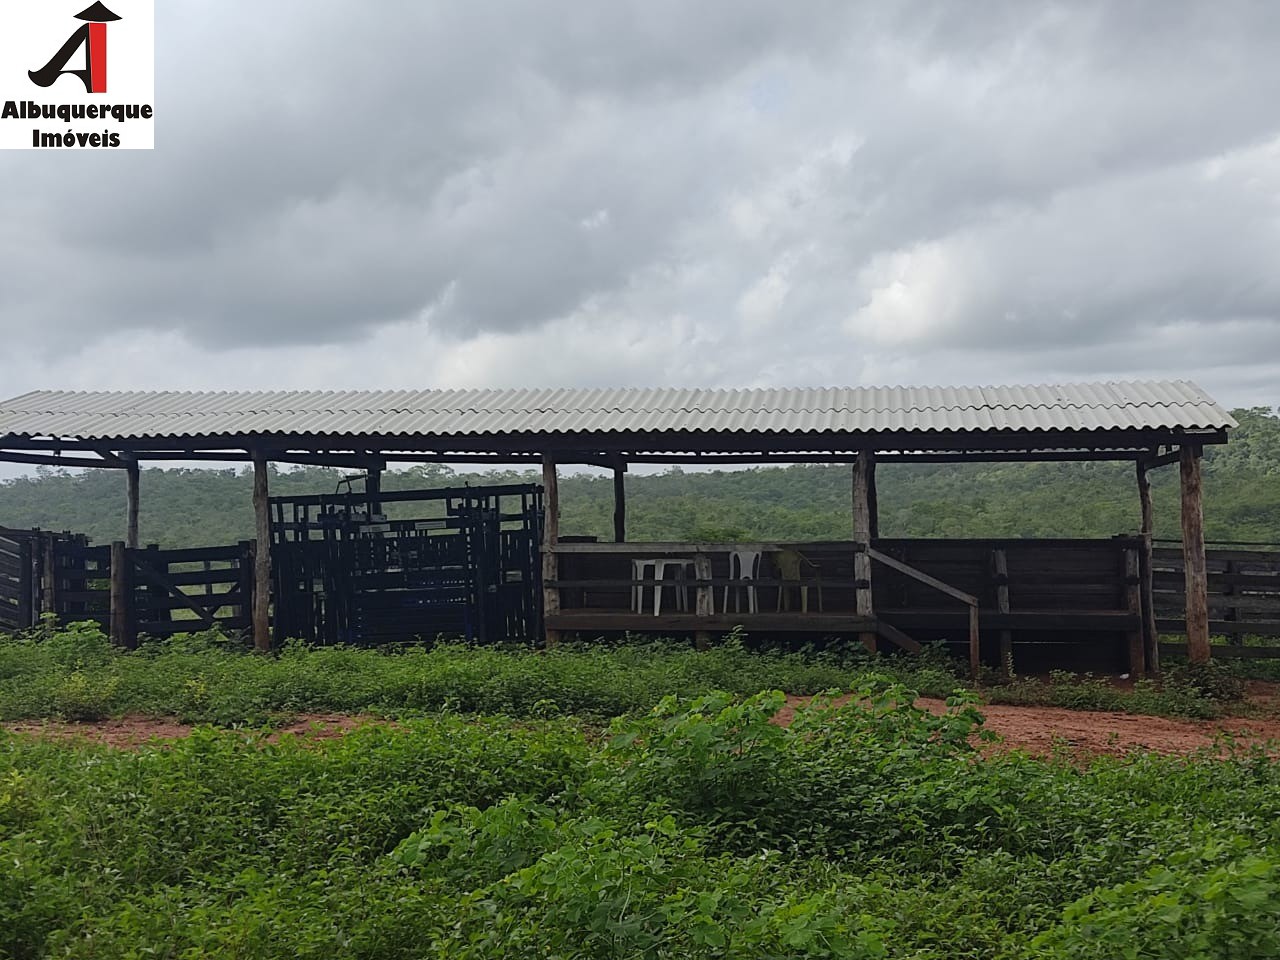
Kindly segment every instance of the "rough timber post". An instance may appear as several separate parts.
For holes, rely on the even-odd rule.
[[[625,461],[618,461],[613,468],[614,509],[613,520],[615,542],[621,543],[626,541],[626,513],[625,480],[626,465]]]
[[[873,526],[871,506],[871,488],[873,481],[874,453],[864,449],[858,455],[853,468],[853,500],[854,540],[860,545],[855,548],[854,565],[856,612],[859,617],[873,618],[874,614],[871,581],[871,559],[866,549],[871,546]],[[859,641],[871,652],[876,652],[877,640],[874,630],[859,633]]]
[[[258,652],[270,651],[271,641],[269,614],[271,577],[270,554],[270,522],[267,460],[263,451],[251,451],[254,471],[253,500],[256,524],[256,541],[254,555],[254,582],[252,614],[254,645]]]
[[[1204,539],[1201,473],[1201,450],[1196,444],[1182,445],[1180,452],[1181,516],[1185,578],[1187,650],[1191,663],[1207,663],[1211,656],[1208,627],[1207,575]]]
[[[131,549],[137,549],[139,545],[139,499],[140,467],[137,460],[130,460],[126,467],[126,482],[127,516],[125,546]]]
[[[542,551],[543,611],[544,621],[560,612],[560,592],[558,587],[549,585],[558,579],[558,557],[555,551],[558,541],[559,508],[558,503],[558,478],[555,460],[550,454],[544,454],[542,459],[544,496],[544,510]],[[548,648],[557,645],[560,639],[560,630],[544,627],[545,643]]]
[[[1153,508],[1147,462],[1139,459],[1136,464],[1136,473],[1141,509],[1141,523],[1140,534],[1142,539],[1140,564],[1142,620],[1147,672],[1156,677],[1160,676],[1159,636],[1154,607],[1153,572]]]
[[[124,541],[113,541],[110,547],[110,579],[109,583],[110,623],[110,640],[115,645],[132,649],[134,644],[130,629],[131,613],[130,609],[132,597],[129,582],[130,563]]]
[[[868,461],[867,492],[870,540],[876,540],[880,538],[878,512],[878,501],[876,475],[876,463],[873,453],[868,453]]]

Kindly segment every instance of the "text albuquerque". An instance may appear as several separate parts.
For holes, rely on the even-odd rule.
[[[0,111],[0,120],[15,119],[27,120],[36,119],[56,120],[66,124],[76,120],[113,120],[119,123],[137,119],[152,120],[154,108],[149,104],[41,104],[34,101],[18,101],[8,100]],[[117,147],[121,144],[119,134],[104,130],[102,134],[84,134],[69,130],[65,132],[48,132],[32,129],[32,146],[36,148],[47,147]]]

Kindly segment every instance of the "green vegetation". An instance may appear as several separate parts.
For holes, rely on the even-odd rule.
[[[402,716],[442,710],[542,718],[568,714],[597,719],[648,710],[669,693],[689,697],[720,690],[741,696],[776,687],[798,696],[848,687],[870,674],[887,675],[928,697],[946,698],[962,686],[961,665],[939,648],[920,656],[871,658],[858,648],[823,652],[747,651],[736,636],[704,653],[670,641],[619,645],[563,645],[543,654],[526,648],[469,647],[458,643],[397,649],[315,648],[289,643],[278,656],[260,657],[215,632],[177,636],[165,642],[149,642],[133,653],[112,647],[96,623],[80,623],[58,630],[46,625],[19,638],[0,638],[0,721],[54,716],[74,721],[132,714],[220,724],[262,724],[288,713],[337,712]],[[1242,691],[1227,669],[1216,665],[1194,671],[1174,667],[1160,685],[1144,680],[1126,691],[1103,679],[1055,672],[1048,681],[1026,678],[1003,684],[993,675],[983,693],[988,702],[1064,706],[1069,708],[1194,717],[1215,717],[1235,708]]]
[[[881,529],[885,536],[1107,536],[1136,530],[1140,521],[1132,467],[1122,463],[1034,463],[975,465],[883,465],[878,472]],[[699,473],[674,469],[659,475],[628,475],[628,526],[633,539],[843,539],[851,535],[849,469],[837,466],[799,466]],[[1262,408],[1234,412],[1241,425],[1228,445],[1206,449],[1206,533],[1210,539],[1280,542],[1280,417]],[[175,547],[230,543],[253,537],[250,476],[233,470],[145,470],[142,482],[141,534],[144,541]],[[116,471],[92,471],[74,475],[45,469],[36,477],[0,482],[0,525],[79,531],[102,543],[122,537],[124,519],[124,478]],[[612,479],[575,474],[562,482],[562,532],[612,538]],[[436,487],[461,482],[537,481],[532,473],[508,472],[460,476],[444,468],[429,466],[389,472],[383,483],[388,490]],[[1157,536],[1177,539],[1179,532],[1176,468],[1166,468],[1153,474]],[[316,468],[276,473],[271,490],[280,495],[333,491],[343,473]]]
[[[585,654],[521,657],[521,690],[498,655],[471,651],[468,675],[456,650],[400,656],[350,651],[288,651],[276,660],[198,649],[119,655],[78,628],[43,641],[44,667],[59,671],[50,709],[82,710],[96,699],[174,693],[183,661],[210,670],[221,655],[243,670],[247,718],[271,696],[303,704],[359,699],[374,661],[399,665],[380,680],[439,685],[450,661],[457,704],[489,710],[496,704],[527,717],[462,717],[450,712],[362,727],[338,739],[265,739],[258,733],[200,728],[181,741],[129,751],[0,732],[0,957],[465,958],[1086,958],[1139,957],[1260,959],[1280,952],[1280,766],[1259,752],[1229,750],[1227,758],[1142,756],[1081,764],[975,751],[983,722],[970,697],[956,696],[941,717],[912,707],[913,694],[887,677],[862,675],[848,705],[801,708],[789,728],[772,723],[783,694],[669,696],[603,726],[548,714],[564,708],[632,711],[664,683],[684,693],[700,685],[769,682],[823,684],[839,673],[834,665],[727,651],[687,657],[706,668],[700,676],[675,654],[654,650]],[[231,677],[211,674],[170,710],[228,709]],[[29,673],[31,644],[14,643],[0,657],[5,697],[42,679]],[[137,663],[160,677],[149,692],[138,687]],[[252,664],[275,664],[274,692]]]

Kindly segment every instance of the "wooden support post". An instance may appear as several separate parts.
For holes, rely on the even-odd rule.
[[[269,652],[271,645],[270,620],[271,569],[270,556],[270,543],[271,539],[267,459],[261,451],[251,451],[254,471],[253,500],[256,525],[256,541],[254,559],[254,583],[252,612],[254,647],[259,652]]]
[[[613,475],[614,503],[613,521],[615,542],[621,543],[626,541],[626,515],[625,478],[626,466],[625,462],[620,462],[614,466]]]
[[[110,640],[115,645],[131,649],[135,644],[135,638],[131,636],[130,625],[131,618],[130,561],[124,541],[113,541],[110,548],[110,579],[109,584]]]
[[[1006,550],[1001,547],[993,550],[993,566],[996,584],[997,611],[1001,614],[1008,614],[1011,610]],[[1000,630],[1000,667],[1005,677],[1012,678],[1014,671],[1012,644],[1012,630]]]
[[[874,541],[880,538],[878,511],[878,500],[876,476],[876,461],[873,454],[868,454],[867,474],[869,530],[870,541]]]
[[[125,546],[131,549],[136,549],[139,545],[139,499],[140,467],[137,460],[132,460],[127,463],[126,470],[126,482],[127,516]]]
[[[712,579],[712,562],[709,554],[699,553],[694,556],[694,571],[696,580],[700,582],[696,590],[695,612],[699,616],[712,616],[714,612],[714,588],[706,582]],[[710,631],[701,630],[695,632],[695,645],[698,650],[706,650],[710,645]]]
[[[1124,551],[1125,591],[1127,610],[1141,620],[1142,616],[1142,601],[1139,550],[1128,546]],[[1140,625],[1139,629],[1128,631],[1129,667],[1130,677],[1135,681],[1143,678],[1146,672],[1144,630]]]
[[[372,522],[374,515],[382,513],[381,488],[382,469],[378,466],[370,466],[367,471],[365,481],[365,489],[370,522]]]
[[[544,618],[558,614],[561,606],[560,592],[558,587],[548,585],[558,579],[558,555],[554,552],[559,540],[558,526],[559,516],[558,493],[558,475],[555,461],[551,455],[545,453],[542,460],[544,496],[543,540],[542,547],[543,611]],[[558,644],[561,637],[559,630],[544,628],[545,645],[550,648]]]
[[[859,453],[853,467],[853,539],[860,545],[855,548],[854,565],[856,612],[859,617],[874,618],[870,553],[872,534],[871,490],[874,466],[874,453],[865,449]],[[875,652],[877,648],[877,634],[873,631],[859,633],[859,639],[869,652]]]
[[[1187,645],[1188,659],[1193,663],[1207,663],[1211,657],[1208,627],[1207,570],[1204,540],[1201,471],[1201,451],[1197,445],[1182,445],[1180,453],[1181,517],[1185,577]]]
[[[1160,674],[1159,637],[1154,605],[1153,542],[1153,507],[1149,474],[1149,465],[1141,459],[1135,465],[1141,510],[1141,534],[1142,540],[1140,564],[1141,596],[1146,667],[1149,674],[1158,678]]]

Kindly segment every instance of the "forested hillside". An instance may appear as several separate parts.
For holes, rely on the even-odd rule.
[[[1105,536],[1137,530],[1138,508],[1132,465],[1107,463],[969,465],[881,465],[877,475],[883,536]],[[658,475],[627,475],[629,536],[633,539],[795,539],[844,538],[850,535],[850,472],[847,466],[795,466],[710,472],[672,470]],[[1280,542],[1280,416],[1262,408],[1234,411],[1241,425],[1227,446],[1206,449],[1205,481],[1207,534],[1213,540]],[[181,546],[234,542],[252,537],[251,478],[244,470],[153,469],[142,474],[142,542]],[[123,536],[125,478],[117,471],[93,471],[75,475],[43,469],[38,477],[0,482],[0,525],[86,532],[98,543]],[[570,476],[562,482],[562,533],[612,537],[612,482],[609,477]],[[533,473],[511,472],[459,476],[441,467],[427,466],[388,473],[385,490],[538,478]],[[1178,537],[1177,467],[1167,467],[1154,474],[1157,537]],[[313,468],[277,473],[272,479],[272,494],[332,492],[344,472]]]

